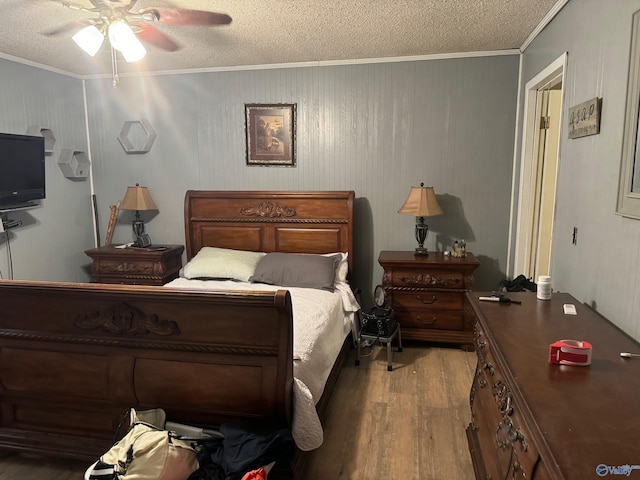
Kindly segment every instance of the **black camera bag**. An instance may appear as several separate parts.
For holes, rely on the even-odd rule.
[[[370,309],[362,311],[361,320],[361,334],[374,335],[382,337],[386,337],[391,335],[395,331],[396,327],[395,315],[393,310],[380,307],[374,307]]]

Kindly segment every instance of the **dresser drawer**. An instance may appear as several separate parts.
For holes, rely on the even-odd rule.
[[[508,443],[498,445],[496,439],[497,429],[502,417],[496,408],[489,376],[480,363],[477,367],[472,389],[472,402],[471,406],[472,426],[479,441],[479,445],[482,455],[486,476],[478,477],[483,479],[488,478],[501,480],[507,478],[506,474],[511,469],[512,451]]]
[[[498,420],[493,427],[495,434],[494,444],[496,449],[502,451],[510,451],[512,460],[509,469],[509,478],[524,479],[530,479],[540,456],[522,416],[521,407],[515,402],[511,387],[505,380],[502,372],[496,364],[493,353],[490,349],[484,349],[478,352],[478,363],[474,387],[483,389],[485,393],[491,392],[493,399],[493,404],[490,408],[494,409],[493,418]]]
[[[441,310],[459,310],[462,314],[464,297],[463,293],[453,292],[420,290],[422,291],[395,291],[391,290],[390,295],[393,309],[398,310],[426,309]]]
[[[403,328],[435,329],[440,330],[462,330],[464,323],[464,316],[462,312],[448,311],[440,311],[424,309],[405,310],[401,308],[395,308],[396,318]]]
[[[514,459],[512,467],[512,473],[515,473],[514,478],[522,478],[531,479],[533,476],[533,472],[540,458],[537,448],[520,414],[521,410],[519,405],[513,405],[513,412],[510,417],[511,424],[509,434],[512,444]]]
[[[393,270],[388,276],[387,280],[392,286],[405,287],[430,288],[439,288],[460,289],[464,288],[464,276],[462,272],[448,271],[428,271],[408,269]]]

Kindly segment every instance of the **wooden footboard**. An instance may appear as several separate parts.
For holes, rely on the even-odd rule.
[[[292,407],[292,314],[290,294],[284,290],[273,292],[212,293],[155,287],[16,281],[0,281],[0,304],[2,308],[0,323],[0,448],[66,456],[90,460],[97,458],[111,443],[119,420],[129,407],[140,409],[163,407],[170,421],[213,426],[228,422],[271,420],[290,426]]]

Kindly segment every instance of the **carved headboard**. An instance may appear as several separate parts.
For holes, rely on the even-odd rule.
[[[185,195],[185,236],[187,257],[189,261],[203,246],[211,246],[250,251],[312,253],[348,252],[349,270],[353,270],[353,209],[354,191],[198,191],[190,190]]]

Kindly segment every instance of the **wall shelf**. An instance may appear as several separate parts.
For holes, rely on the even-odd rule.
[[[84,152],[71,149],[62,149],[59,156],[58,164],[65,177],[70,178],[84,178],[88,176],[90,167],[90,162]]]
[[[144,119],[133,121],[125,121],[118,137],[118,139],[127,154],[140,154],[149,152],[154,142],[157,135],[148,121]]]
[[[55,146],[56,140],[55,136],[52,130],[48,128],[39,126],[29,126],[27,129],[26,134],[32,136],[40,136],[44,137],[45,141],[45,155],[52,155]]]

